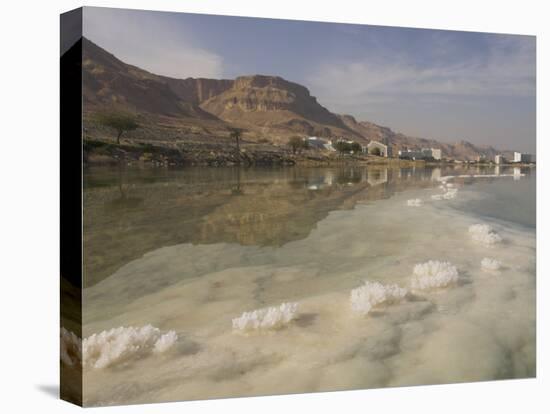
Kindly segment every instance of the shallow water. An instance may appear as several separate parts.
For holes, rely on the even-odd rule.
[[[336,390],[531,377],[535,375],[535,170],[524,170],[522,177],[460,178],[447,180],[459,190],[453,200],[431,200],[432,195],[443,194],[439,177],[464,174],[495,174],[494,170],[387,169],[388,168],[282,169],[88,170],[85,179],[85,276],[83,337],[121,326],[139,327],[150,324],[164,332],[174,330],[179,337],[172,348],[161,354],[141,354],[101,369],[84,369],[84,400],[86,405],[98,405]],[[414,265],[432,260],[449,261],[459,272],[458,282],[442,289],[412,292],[399,303],[378,305],[365,316],[352,311],[349,291],[362,285],[365,280],[410,288]],[[298,302],[297,318],[282,329],[247,333],[232,332],[232,319],[247,311],[288,302]],[[503,239],[491,246],[472,240],[468,226],[487,222]],[[501,270],[482,270],[481,262],[485,257],[502,262]],[[419,207],[406,205],[410,199],[421,199]]]

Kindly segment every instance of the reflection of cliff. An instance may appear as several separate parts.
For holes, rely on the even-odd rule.
[[[246,186],[241,197],[234,197],[204,217],[200,226],[200,232],[195,239],[198,243],[235,242],[245,245],[269,245],[280,246],[290,241],[305,238],[315,226],[317,222],[326,217],[330,211],[340,208],[347,198],[355,195],[366,189],[368,183],[359,183],[353,186],[339,186],[311,189],[305,186],[298,187],[283,183],[278,183],[265,188],[256,188],[252,186]]]
[[[353,167],[342,169],[287,169],[265,170],[213,169],[128,171],[120,175],[118,171],[93,170],[86,177],[84,199],[85,286],[89,286],[110,275],[123,265],[150,251],[166,246],[184,243],[205,244],[225,242],[245,245],[280,246],[288,242],[305,238],[330,211],[353,208],[357,202],[386,198],[394,192],[412,185],[430,185],[431,171],[399,178],[396,171],[378,167],[371,169]]]

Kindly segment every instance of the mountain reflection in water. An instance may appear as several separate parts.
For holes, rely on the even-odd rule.
[[[279,247],[289,242],[306,238],[320,220],[324,219],[331,211],[351,209],[357,204],[390,197],[395,193],[408,189],[437,186],[439,176],[462,174],[465,169],[439,168],[389,168],[381,166],[366,167],[352,166],[336,168],[216,168],[156,169],[98,167],[86,169],[84,179],[84,286],[91,286],[109,276],[125,264],[161,247],[185,243],[199,244],[226,243]],[[481,169],[467,169],[468,174],[494,174],[494,168]]]

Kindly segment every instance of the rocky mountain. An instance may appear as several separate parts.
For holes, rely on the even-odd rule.
[[[158,136],[168,140],[182,138],[178,131],[193,131],[197,139],[211,139],[217,136],[227,136],[227,130],[231,127],[243,128],[245,139],[252,141],[267,140],[275,144],[284,144],[291,135],[315,136],[352,139],[364,145],[373,139],[392,145],[395,154],[400,149],[430,147],[441,148],[446,157],[462,159],[475,159],[480,153],[492,158],[497,152],[494,148],[476,146],[466,141],[450,144],[428,139],[413,137],[394,132],[389,128],[365,121],[357,121],[353,116],[334,114],[319,103],[306,87],[277,76],[255,75],[238,77],[233,80],[196,78],[178,79],[157,75],[125,63],[87,39],[83,39],[83,89],[85,117],[97,111],[113,106],[140,113],[147,121],[149,127],[136,134]]]
[[[84,38],[83,45],[83,92],[85,108],[91,111],[98,110],[106,106],[115,105],[134,111],[174,117],[187,117],[203,119],[212,119],[216,117],[200,108],[199,104],[202,100],[219,93],[232,84],[233,81],[201,79],[172,79],[153,74],[134,66],[125,63],[92,42]]]
[[[351,135],[360,140],[362,136],[351,131],[342,121],[339,116],[334,114],[318,103],[315,97],[310,95],[309,90],[303,86],[276,76],[255,75],[251,76],[243,76],[236,78],[231,87],[220,94],[216,95],[201,103],[201,108],[230,123],[241,123],[253,129],[258,127],[311,135],[330,137],[334,136]]]

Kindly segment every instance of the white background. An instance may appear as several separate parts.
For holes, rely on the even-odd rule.
[[[80,409],[57,399],[58,374],[59,155],[58,88],[59,36],[59,14],[82,5],[78,0],[36,1],[4,0],[1,11],[0,88],[0,295],[1,318],[0,359],[0,412],[70,413]],[[288,0],[266,1],[225,0],[159,1],[146,0],[92,1],[85,5],[107,6],[357,23],[528,34],[537,35],[537,123],[538,243],[538,372],[536,380],[527,380],[314,394],[120,407],[105,409],[112,413],[190,413],[238,412],[242,413],[311,412],[391,412],[458,413],[470,412],[529,413],[548,412],[550,388],[548,358],[550,350],[548,338],[549,293],[547,278],[550,274],[548,251],[548,196],[542,183],[548,182],[548,117],[550,110],[548,103],[549,46],[548,11],[544,10],[545,1],[489,1],[451,0],[355,1],[341,0],[328,2]]]

